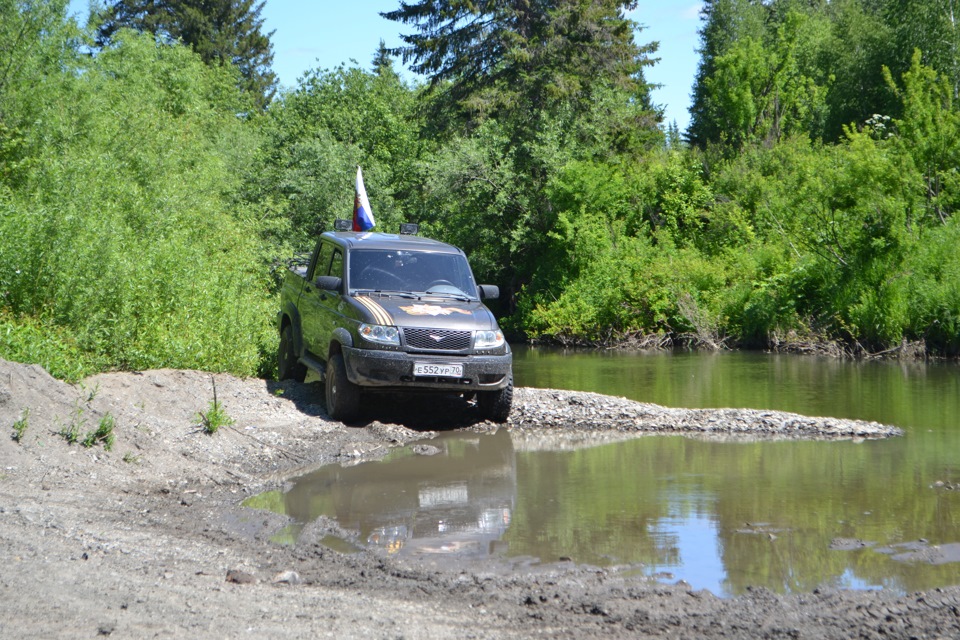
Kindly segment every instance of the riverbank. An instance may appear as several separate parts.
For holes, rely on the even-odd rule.
[[[708,332],[676,334],[653,334],[633,333],[600,342],[575,338],[547,337],[529,340],[522,336],[515,336],[511,343],[535,347],[540,346],[567,349],[635,351],[660,351],[681,350],[699,352],[739,351],[799,355],[862,361],[874,360],[929,361],[959,362],[960,358],[957,354],[948,355],[929,350],[923,340],[908,341],[878,349],[872,350],[857,342],[842,341],[823,334],[812,332],[801,334],[795,331],[777,332],[770,333],[764,345],[743,345],[734,340]]]
[[[287,522],[279,515],[239,507],[240,501],[312,466],[379,458],[395,447],[451,427],[488,431],[496,426],[476,421],[455,404],[403,402],[351,426],[329,420],[323,410],[319,385],[269,382],[187,371],[99,374],[74,387],[52,379],[42,369],[0,361],[0,423],[9,433],[0,439],[0,550],[9,566],[0,576],[0,636],[26,638],[154,635],[174,638],[260,636],[274,637],[405,638],[629,637],[773,638],[780,637],[953,637],[959,634],[960,589],[955,587],[902,597],[884,592],[823,591],[782,597],[761,589],[727,601],[680,586],[663,586],[624,572],[571,565],[519,566],[507,575],[472,566],[446,570],[405,564],[370,551],[343,555],[319,544],[319,535],[303,536],[295,546],[279,546],[268,539]],[[778,412],[677,410],[588,393],[519,389],[509,429],[526,434],[549,433],[581,438],[624,437],[664,432],[716,437],[890,437],[897,431],[874,423],[802,417]],[[113,446],[69,444],[63,433],[92,433],[111,415]],[[233,423],[209,435],[200,426],[214,394]],[[19,441],[9,437],[26,414]]]

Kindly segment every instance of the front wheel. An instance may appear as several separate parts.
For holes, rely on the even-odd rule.
[[[347,421],[356,417],[359,412],[360,387],[348,379],[342,355],[336,354],[328,359],[326,371],[326,403],[328,415],[334,420]]]
[[[477,403],[481,416],[485,419],[495,422],[502,423],[507,421],[512,406],[513,388],[514,390],[512,374],[510,374],[507,385],[502,389],[495,391],[483,391],[477,393]]]

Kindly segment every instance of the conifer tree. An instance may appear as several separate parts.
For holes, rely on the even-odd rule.
[[[381,39],[377,50],[372,61],[373,72],[377,75],[382,77],[386,76],[391,77],[396,77],[396,73],[393,67],[393,59],[388,48],[386,46],[385,41]]]
[[[635,8],[636,0],[549,0],[530,2],[495,0],[460,2],[453,0],[418,0],[381,15],[414,28],[414,33],[401,36],[406,45],[392,50],[417,73],[428,77],[432,88],[444,87],[451,103],[472,111],[490,113],[502,109],[545,110],[562,103],[567,106],[587,105],[596,86],[613,85],[628,92],[643,105],[649,107],[649,87],[643,77],[642,68],[652,63],[657,43],[639,47],[633,39],[637,24],[625,17],[625,11]]]
[[[149,32],[166,41],[180,41],[189,46],[208,64],[233,64],[239,71],[241,88],[259,108],[264,108],[275,94],[277,79],[271,68],[273,57],[271,38],[273,32],[263,34],[261,13],[266,0],[245,0],[117,0],[107,5],[99,17],[98,42],[99,46],[107,46],[116,32],[122,28],[130,28],[142,32]]]

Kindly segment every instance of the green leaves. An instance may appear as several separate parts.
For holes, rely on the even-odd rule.
[[[593,88],[609,84],[620,88],[649,107],[648,87],[643,79],[642,68],[651,63],[648,56],[656,51],[656,44],[638,47],[632,38],[636,24],[624,18],[624,11],[634,3],[621,0],[504,3],[492,0],[461,2],[446,0],[418,0],[381,15],[414,28],[416,32],[402,36],[406,46],[394,50],[415,72],[430,77],[430,86],[443,92],[446,109],[464,109],[469,119],[531,111],[554,111],[558,105],[575,104],[578,111],[589,104]]]
[[[723,142],[735,149],[749,143],[770,143],[796,133],[818,134],[825,109],[824,99],[829,82],[825,73],[816,67],[817,58],[827,38],[828,26],[822,18],[791,10],[787,12],[775,32],[758,37],[744,36],[729,44],[727,50],[711,59],[712,73],[701,80],[700,97],[706,103],[700,111],[703,115],[694,124],[704,132],[693,134],[709,141]]]
[[[272,99],[276,88],[276,76],[270,67],[273,57],[271,35],[262,33],[263,19],[260,15],[265,3],[245,0],[114,0],[96,17],[99,22],[97,38],[99,46],[108,48],[114,43],[119,32],[125,28],[151,34],[160,42],[170,44],[181,42],[189,47],[208,65],[233,67],[238,73],[236,84],[256,108],[265,109]]]
[[[260,243],[259,222],[236,205],[243,151],[258,144],[235,114],[239,101],[230,73],[209,68],[184,47],[159,45],[153,39],[127,32],[118,35],[115,45],[72,73],[52,73],[38,85],[34,107],[6,111],[11,123],[29,117],[33,123],[23,145],[30,151],[31,170],[1,204],[0,237],[5,241],[0,261],[4,302],[19,339],[3,343],[2,356],[43,362],[60,375],[73,378],[96,368],[146,368],[164,366],[226,370],[248,375],[258,372],[262,353],[271,347],[269,277]],[[78,350],[83,355],[72,363],[69,354]],[[22,326],[36,327],[26,334]]]
[[[899,87],[888,70],[884,69],[888,83],[895,94],[903,103],[903,118],[892,121],[897,130],[892,143],[901,156],[912,161],[913,167],[923,175],[926,205],[918,222],[927,225],[944,223],[960,207],[960,179],[957,174],[957,168],[960,164],[960,115],[953,105],[954,90],[948,78],[921,64],[921,54],[918,49],[914,54],[910,70],[903,74],[903,88]]]
[[[292,227],[292,242],[301,247],[312,246],[315,230],[330,228],[333,219],[351,217],[356,167],[361,164],[379,230],[393,231],[413,213],[402,210],[398,201],[414,194],[421,186],[419,163],[423,144],[418,138],[419,117],[416,112],[414,91],[403,85],[395,74],[367,72],[357,67],[339,67],[334,70],[314,70],[305,74],[296,90],[282,96],[273,106],[263,122],[268,139],[258,172],[250,177],[264,191],[282,199],[280,204]]]

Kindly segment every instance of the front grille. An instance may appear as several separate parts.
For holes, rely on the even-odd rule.
[[[446,330],[411,328],[405,328],[403,332],[405,341],[408,347],[423,350],[462,351],[470,348],[472,335],[471,331]]]

